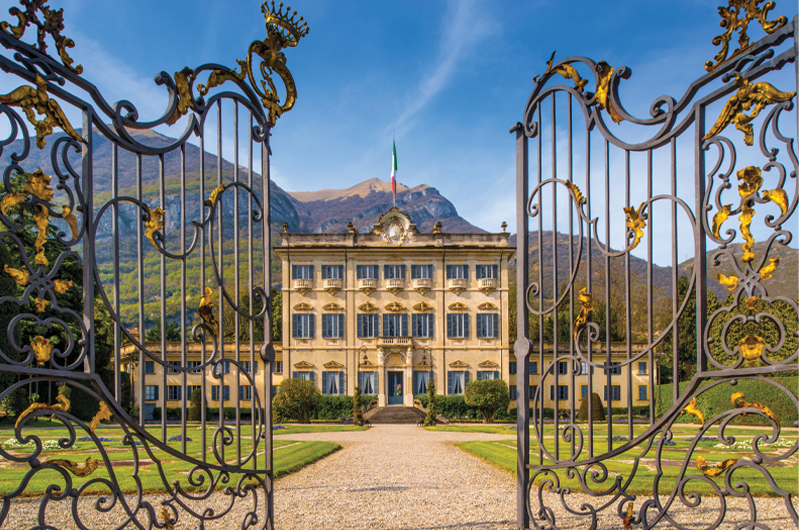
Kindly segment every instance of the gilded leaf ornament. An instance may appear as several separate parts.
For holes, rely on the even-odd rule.
[[[85,463],[74,462],[66,459],[50,459],[45,462],[60,467],[61,467],[69,471],[74,475],[80,477],[85,477],[91,475],[99,466],[99,462],[95,459],[91,457],[87,457]]]
[[[590,292],[589,294],[584,286],[579,293],[579,301],[581,305],[580,312],[575,321],[573,328],[573,336],[575,341],[577,342],[578,334],[582,327],[586,325],[592,310],[592,296]]]
[[[741,235],[745,241],[742,246],[743,251],[742,260],[744,262],[750,262],[756,257],[752,251],[755,241],[750,229],[750,227],[754,213],[755,213],[752,207],[752,199],[747,199],[742,208],[742,212],[739,217],[740,223],[740,229]]]
[[[770,263],[762,267],[759,271],[760,278],[762,281],[770,279],[772,277],[772,273],[776,270],[778,265],[781,261],[777,258],[770,258]]]
[[[27,285],[30,277],[30,273],[24,269],[18,269],[12,268],[7,265],[4,265],[4,270],[18,285],[23,287]]]
[[[610,84],[615,68],[604,61],[597,62],[597,68],[600,79],[597,88],[594,100],[600,110],[607,110],[613,121],[618,124],[623,121],[623,117],[614,109],[609,98],[610,94]]]
[[[572,79],[577,92],[582,93],[589,80],[581,78],[576,69],[570,64],[562,64],[554,68],[552,67],[556,51],[553,51],[550,58],[547,62],[547,69],[540,79],[543,81],[553,74],[557,73],[561,75],[566,79]],[[538,75],[533,78],[534,83],[539,82],[540,78]]]
[[[634,512],[634,502],[628,502],[627,509],[625,517],[623,519],[623,530],[632,530],[632,519]]]
[[[218,333],[218,325],[213,312],[213,290],[209,287],[205,287],[204,294],[201,298],[198,305],[198,312],[196,313],[196,317],[200,318],[211,330],[215,335]]]
[[[93,435],[96,428],[102,420],[108,420],[112,419],[112,414],[105,401],[100,401],[100,407],[98,411],[92,419],[90,425],[90,431]]]
[[[743,392],[737,392],[731,395],[731,404],[736,408],[755,408],[761,410],[764,414],[775,422],[780,430],[780,421],[770,408],[760,403],[750,403],[745,400],[745,396]]]
[[[718,238],[720,237],[719,233],[722,225],[728,218],[730,216],[732,204],[726,204],[728,205],[723,205],[722,209],[715,214],[712,220],[712,232],[715,237]]]
[[[17,429],[24,418],[35,410],[42,410],[44,409],[54,411],[67,412],[70,407],[70,402],[66,396],[58,395],[55,400],[59,402],[58,404],[49,405],[44,403],[33,403],[23,412],[20,415],[16,421],[15,425],[15,429]]]
[[[73,288],[74,282],[70,280],[69,281],[61,280],[55,279],[57,280],[53,280],[54,288],[55,292],[61,294],[65,294],[68,289]]]
[[[15,206],[22,204],[25,200],[25,194],[19,193],[13,193],[9,192],[4,195],[2,200],[0,200],[0,211],[4,216],[8,216],[9,209]]]
[[[33,261],[38,265],[44,266],[48,266],[49,262],[45,255],[45,251],[44,244],[47,238],[47,232],[49,225],[49,212],[47,207],[40,203],[35,205],[37,211],[33,216],[34,221],[38,231],[37,237],[34,243],[34,246],[37,251]]]
[[[221,184],[215,188],[210,194],[209,199],[208,199],[212,207],[214,207],[215,206],[218,199],[219,194],[221,193],[225,190],[225,186]]]
[[[23,85],[4,95],[0,95],[0,103],[10,106],[21,107],[28,120],[35,128],[37,139],[37,147],[43,149],[46,144],[46,137],[53,133],[53,129],[57,126],[76,141],[83,142],[82,138],[73,128],[57,101],[50,98],[47,93],[47,82],[37,73],[36,78],[36,88]],[[38,120],[36,115],[45,115],[44,119]]]
[[[741,339],[738,347],[741,352],[743,357],[748,363],[752,367],[756,366],[767,344],[761,336],[753,335],[748,335]]]
[[[575,199],[577,205],[580,206],[584,199],[584,198],[578,186],[568,179],[565,184],[571,191]]]
[[[741,198],[746,198],[753,194],[757,195],[763,183],[763,179],[761,175],[761,169],[756,166],[749,166],[737,171],[737,179],[739,180],[738,191]]]
[[[753,296],[747,297],[745,300],[746,306],[748,311],[755,311],[756,307],[756,303],[760,300],[760,296],[759,295],[755,295]]]
[[[735,275],[726,276],[720,273],[716,275],[716,279],[721,285],[725,287],[730,291],[734,290],[738,284],[738,277],[734,276]]]
[[[51,176],[44,174],[43,170],[40,168],[33,173],[23,173],[24,181],[23,186],[27,193],[43,201],[48,202],[52,200],[54,195],[54,191],[50,186]]]
[[[696,460],[696,468],[704,475],[708,477],[716,477],[720,475],[733,465],[737,463],[739,459],[727,459],[712,466],[707,464],[704,456],[699,455]]]
[[[45,299],[37,298],[32,300],[33,304],[34,304],[35,310],[37,313],[41,313],[45,311],[48,304],[49,306],[50,302],[50,301]]]
[[[156,209],[148,209],[149,214],[149,218],[145,223],[145,235],[154,248],[158,249],[154,237],[155,232],[160,231],[164,226],[164,218],[165,211],[159,207],[154,208]]]
[[[77,239],[79,233],[79,229],[78,222],[77,218],[69,207],[63,205],[62,212],[62,219],[64,219],[68,225],[70,229],[72,236],[72,240]]]
[[[645,203],[642,203],[637,210],[632,207],[622,207],[627,219],[626,226],[633,233],[634,239],[629,249],[632,250],[637,247],[643,235],[643,230],[646,226],[646,223],[642,217],[642,213]]]
[[[704,417],[702,413],[697,406],[697,401],[696,397],[691,399],[691,400],[682,411],[682,414],[687,413],[695,415],[700,421],[703,425],[705,422]]]
[[[196,77],[195,72],[190,67],[186,67],[181,71],[175,73],[174,78],[177,90],[178,100],[175,111],[166,123],[171,126],[178,121],[178,119],[187,113],[189,109],[195,109],[194,98],[192,91],[192,87]]]
[[[60,34],[64,30],[63,17],[63,9],[55,10],[46,5],[47,0],[30,0],[20,3],[27,9],[23,12],[15,6],[9,9],[10,14],[17,17],[18,21],[16,27],[5,21],[0,22],[0,29],[19,40],[24,35],[26,28],[32,24],[37,27],[37,48],[41,53],[46,53],[47,46],[45,42],[45,35],[50,34],[54,41],[63,65],[73,72],[80,74],[84,71],[81,65],[73,65],[74,61],[67,53],[67,48],[72,48],[76,45],[73,40]],[[37,11],[41,12],[45,20],[40,20]]]
[[[744,143],[749,146],[753,146],[753,127],[752,122],[767,105],[789,100],[795,96],[795,92],[780,92],[772,85],[766,82],[750,83],[748,79],[735,72],[736,77],[735,83],[739,87],[734,95],[729,98],[715,124],[703,138],[704,141],[709,139],[719,134],[730,124],[734,124],[735,128],[744,133]],[[744,113],[752,108],[750,115]]]
[[[161,519],[163,519],[163,526],[164,530],[174,530],[174,522],[171,518],[169,510],[165,506],[161,511]]]
[[[733,32],[738,30],[739,34],[738,42],[739,46],[731,55],[731,59],[750,46],[750,39],[747,33],[749,23],[756,19],[767,34],[771,34],[785,25],[788,21],[785,16],[781,16],[772,21],[767,20],[768,12],[775,7],[774,1],[768,1],[763,6],[759,6],[763,0],[729,0],[727,7],[721,6],[717,8],[721,17],[720,26],[726,29],[724,33],[713,38],[712,42],[713,46],[722,46],[718,54],[713,57],[715,62],[707,61],[704,66],[706,70],[710,72],[728,59],[729,45]],[[745,11],[740,18],[740,10]]]
[[[788,198],[785,190],[778,188],[779,189],[767,190],[763,190],[762,195],[763,199],[766,199],[778,205],[781,211],[781,216],[785,215],[788,210]]]
[[[38,366],[42,366],[50,360],[53,346],[50,340],[42,336],[36,336],[31,344],[36,362]]]

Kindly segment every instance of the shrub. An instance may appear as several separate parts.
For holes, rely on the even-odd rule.
[[[501,379],[483,379],[469,382],[466,387],[464,396],[466,404],[476,408],[482,415],[485,423],[492,423],[496,412],[502,409],[507,409],[510,401],[508,387],[505,381]]]
[[[431,379],[427,385],[427,389],[428,403],[426,416],[424,422],[425,426],[436,426],[437,408],[435,389],[435,382]]]
[[[352,398],[352,410],[353,424],[356,426],[360,426],[364,425],[364,420],[363,416],[361,412],[362,408],[361,403],[361,386],[356,386],[354,390],[354,394]]]
[[[591,397],[592,415],[592,421],[602,421],[606,419],[605,410],[602,404],[602,401],[597,393],[592,393]],[[583,398],[577,417],[577,421],[588,421],[589,417],[589,397],[588,394]]]
[[[311,412],[318,403],[320,399],[320,393],[314,382],[302,379],[284,379],[281,383],[278,394],[274,399],[274,403],[283,408],[288,417],[302,423],[309,423]]]
[[[6,412],[9,417],[17,418],[29,405],[29,401],[27,395],[27,391],[25,387],[20,387],[10,393],[5,397],[0,405]]]
[[[201,421],[202,403],[202,392],[199,388],[194,390],[190,396],[189,404],[188,417],[188,421]]]

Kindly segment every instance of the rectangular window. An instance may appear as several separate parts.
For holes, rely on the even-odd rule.
[[[448,395],[464,395],[465,388],[470,379],[470,371],[448,371]]]
[[[388,265],[384,265],[384,279],[406,279],[406,265],[390,265],[386,264]]]
[[[412,336],[416,338],[434,338],[434,315],[432,314],[412,314]]]
[[[469,315],[465,313],[449,313],[447,316],[447,334],[448,338],[469,338]]]
[[[641,375],[647,375],[648,371],[647,372],[647,367],[648,363],[646,361],[644,362],[638,362],[638,374]]]
[[[509,374],[514,376],[517,372],[517,362],[515,361],[510,361],[509,364]]]
[[[623,372],[622,371],[621,367],[618,365],[622,364],[618,362],[612,362],[610,365],[613,367],[608,370],[604,370],[604,375],[610,372],[611,375],[619,375]]]
[[[344,314],[322,314],[322,334],[323,338],[332,339],[344,337]]]
[[[511,385],[509,386],[509,390],[510,400],[512,401],[516,401],[517,397],[517,386],[515,385]]]
[[[563,361],[559,361],[561,362],[558,362],[558,374],[561,375],[566,375],[568,372],[568,362]]]
[[[189,368],[191,372],[198,372],[202,371],[199,368],[201,364],[201,361],[187,361],[186,364],[187,368]]]
[[[528,365],[528,369],[529,375],[536,375],[538,372],[538,362],[534,361],[529,361]]]
[[[647,385],[638,385],[639,399],[641,401],[645,401],[648,399],[647,392],[648,388]]]
[[[382,336],[387,337],[408,337],[408,315],[404,313],[402,314],[391,314],[385,313],[383,316],[383,323]]]
[[[378,265],[356,265],[357,278],[358,280],[363,279],[378,279],[379,270]]]
[[[469,268],[467,264],[463,265],[446,265],[446,279],[469,279]]]
[[[476,315],[476,330],[477,338],[499,338],[499,315],[495,313],[491,313],[489,314],[480,314]]]
[[[292,279],[314,279],[314,265],[292,265]]]
[[[154,374],[155,372],[155,362],[153,361],[144,361],[145,374]]]
[[[585,398],[588,393],[588,385],[581,385],[581,402]]]
[[[167,385],[167,400],[173,401],[177,401],[181,400],[181,391],[182,387],[179,385]]]
[[[292,314],[292,338],[314,338],[314,334],[315,314]]]
[[[145,400],[150,401],[159,400],[159,385],[145,385]]]
[[[432,279],[433,275],[433,264],[427,265],[411,265],[411,279]]]
[[[430,380],[431,372],[427,371],[413,371],[412,378],[412,390],[415,395],[427,394],[427,387]]]
[[[239,401],[248,401],[252,399],[252,389],[251,385],[243,385],[239,387]]]
[[[178,373],[180,372],[179,368],[181,367],[181,361],[175,361],[169,363],[173,366],[167,366],[167,373]]]
[[[322,395],[344,395],[344,371],[322,371]]]
[[[498,279],[498,265],[494,264],[495,265],[476,265],[476,279]]]
[[[538,387],[537,385],[530,385],[528,394],[529,401],[535,399],[535,395],[537,391]]]
[[[302,379],[311,381],[315,383],[315,372],[311,371],[295,371],[291,374],[293,379]]]
[[[373,338],[378,336],[379,329],[378,326],[378,314],[357,314],[357,332],[359,338]]]
[[[499,379],[499,371],[477,371],[476,376],[476,380],[484,380]]]
[[[359,371],[359,385],[362,390],[362,394],[367,395],[377,395],[379,390],[378,381],[378,371]]]
[[[219,401],[219,385],[212,385],[212,401]],[[223,400],[226,401],[230,400],[230,390],[229,385],[223,385]]]
[[[581,362],[581,375],[588,375],[589,373],[589,367],[587,362]]]
[[[321,270],[323,280],[328,279],[343,279],[344,273],[344,265],[322,265]]]
[[[225,374],[229,374],[231,371],[231,362],[226,360],[227,361],[223,361],[222,366],[222,372]]]
[[[284,373],[283,372],[283,361],[275,361],[273,367],[273,373],[280,374]]]
[[[190,399],[194,392],[197,391],[202,393],[202,387],[199,385],[190,385],[188,386],[187,387],[187,398]]]
[[[561,401],[568,399],[569,393],[569,389],[568,385],[558,385],[558,390],[557,399]],[[550,399],[554,401],[554,386],[550,384]]]
[[[620,385],[611,385],[611,401],[617,401],[621,400],[621,389]],[[609,402],[608,395],[608,387],[604,384],[604,400]]]

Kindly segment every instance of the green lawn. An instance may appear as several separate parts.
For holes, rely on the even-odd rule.
[[[38,458],[43,462],[52,459],[65,459],[83,464],[90,457],[101,460],[99,468],[87,477],[82,478],[71,475],[74,487],[78,487],[88,481],[97,479],[116,480],[124,492],[136,492],[137,485],[133,475],[134,448],[122,444],[123,431],[117,427],[101,427],[96,430],[96,436],[112,440],[102,442],[113,470],[113,478],[103,463],[94,441],[76,441],[70,449],[64,450],[57,445],[58,438],[67,436],[66,429],[50,429],[44,428],[24,429],[23,435],[38,435],[46,446]],[[170,484],[177,480],[185,490],[196,491],[208,487],[208,475],[202,487],[191,486],[188,474],[194,466],[169,452],[150,447],[151,454],[142,446],[136,446],[140,466],[138,477],[144,492],[157,492],[165,490],[156,460],[160,461],[160,467]],[[276,478],[293,472],[341,448],[338,444],[327,442],[276,440],[273,447],[273,467]],[[209,463],[216,462],[212,450],[213,430],[207,425],[205,448],[201,442],[201,430],[198,426],[187,427],[186,454],[199,460],[206,458]],[[27,463],[17,463],[0,458],[0,494],[7,494],[17,489],[30,468]],[[28,484],[24,492],[26,496],[41,495],[50,484],[64,485],[64,479],[58,471],[51,469],[42,469]],[[247,429],[243,429],[241,438],[225,448],[224,460],[230,464],[236,463],[240,444],[242,457],[246,457],[251,442]],[[10,429],[2,429],[0,433],[0,441],[6,449],[19,456],[30,454],[34,446],[14,447],[13,434]],[[166,437],[182,434],[179,426],[167,427]],[[179,453],[183,450],[181,441],[168,442],[168,446]],[[89,491],[100,493],[109,493],[102,485],[92,485]],[[152,427],[147,430],[154,436],[160,439],[162,435],[160,427]],[[258,467],[263,468],[263,452],[258,457],[260,461]],[[252,469],[252,460],[244,466]],[[238,480],[239,476],[232,476],[233,481]],[[263,443],[258,450],[263,451]]]
[[[748,444],[752,437],[760,432],[770,432],[741,429],[728,429],[725,434],[736,436],[737,441],[748,441],[746,447],[715,447],[720,441],[700,441],[691,457],[686,475],[700,475],[695,465],[696,457],[702,454],[707,460],[707,464],[713,465],[726,459],[751,459],[754,455]],[[659,487],[660,494],[668,494],[674,486],[691,442],[684,440],[697,434],[697,428],[687,427],[683,429],[673,428],[673,440],[676,445],[664,446],[661,458],[663,474]],[[503,439],[495,441],[471,441],[454,444],[459,448],[513,474],[516,472],[516,439]],[[624,482],[629,479],[635,457],[642,455],[645,448],[644,444],[606,461],[609,473],[607,480],[599,484],[591,484],[591,477],[587,477],[594,491],[602,491],[611,487],[619,474]],[[634,494],[652,493],[654,480],[656,476],[655,459],[657,448],[654,444],[643,457],[627,491]],[[798,495],[798,472],[797,457],[795,454],[784,467],[770,467],[769,471],[776,482],[793,495]],[[734,473],[734,482],[741,481],[748,483],[753,494],[759,496],[776,496],[758,470],[742,469]],[[574,491],[582,490],[577,478],[568,478],[566,470],[557,470],[561,487],[569,487]],[[702,480],[692,480],[686,486],[685,492],[712,493],[712,488]],[[594,438],[595,456],[607,451],[607,439],[604,433]],[[530,461],[535,464],[539,464],[539,446],[532,438]],[[789,448],[770,448],[762,445],[762,451],[771,456],[785,453]],[[797,442],[797,430],[782,433],[782,438],[793,444]],[[561,440],[560,445],[560,456],[566,460],[571,444]],[[554,440],[546,437],[545,446],[548,451],[554,451]],[[714,479],[719,487],[724,487],[724,474]],[[589,450],[585,447],[579,458],[587,458]],[[625,441],[613,441],[614,448],[624,445]],[[591,470],[600,470],[595,466]]]
[[[476,424],[474,425],[445,425],[429,427],[425,427],[425,429],[430,431],[451,432],[474,432],[496,434],[501,434],[516,435],[516,429],[511,428],[516,426],[509,424],[493,425],[481,424]]]
[[[360,427],[356,426],[338,425],[330,425],[308,424],[303,425],[293,424],[282,424],[282,428],[273,430],[273,435],[282,435],[302,433],[334,432],[353,431],[361,431],[368,430],[369,426],[364,426]]]

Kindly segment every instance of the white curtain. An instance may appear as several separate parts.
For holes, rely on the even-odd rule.
[[[418,377],[419,385],[417,393],[420,394],[424,394],[428,391],[426,390],[428,383],[428,373],[420,373]]]
[[[464,371],[460,372],[454,372],[454,394],[462,394],[464,391]]]
[[[338,395],[338,373],[334,372],[328,373],[328,395]]]
[[[374,388],[372,380],[376,372],[369,373],[365,373],[363,378],[364,385],[363,394],[374,394]]]

